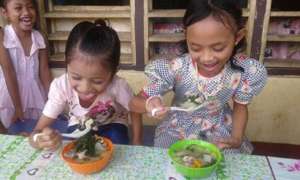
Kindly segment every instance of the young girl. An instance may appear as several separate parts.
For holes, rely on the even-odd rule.
[[[247,107],[254,95],[258,94],[266,83],[267,76],[265,68],[258,61],[236,53],[236,51],[245,36],[245,30],[241,25],[241,10],[230,0],[191,0],[184,15],[183,22],[186,32],[186,40],[188,53],[171,60],[162,59],[151,62],[146,68],[145,72],[149,79],[149,83],[144,87],[142,92],[130,102],[130,108],[138,112],[146,112],[150,113],[157,118],[165,117],[156,129],[154,142],[155,146],[164,147],[166,148],[177,140],[188,138],[198,138],[215,143],[218,147],[230,152],[238,152],[251,153],[253,148],[243,135],[247,124]],[[175,95],[171,106],[186,108],[194,111],[188,112],[180,111],[164,106],[160,97],[168,91],[174,91]],[[230,108],[229,103],[233,99],[233,108]]]
[[[105,21],[100,19],[93,23],[84,21],[76,25],[71,31],[66,44],[65,55],[67,67],[67,72],[52,82],[50,88],[48,96],[48,100],[43,111],[43,115],[38,122],[31,137],[37,132],[42,131],[42,135],[37,137],[36,141],[31,141],[32,146],[38,148],[55,149],[60,143],[61,139],[59,134],[48,127],[64,109],[68,104],[70,117],[69,122],[69,132],[72,132],[88,117],[95,119],[98,126],[97,134],[111,139],[115,143],[128,144],[129,140],[127,127],[129,110],[128,105],[130,100],[133,96],[133,92],[125,80],[116,75],[118,69],[120,57],[120,41],[115,30],[106,25]],[[141,144],[141,116],[135,113],[131,113],[131,119],[133,126],[133,144]]]
[[[50,84],[51,78],[50,72],[48,66],[48,60],[45,42],[42,35],[37,31],[33,29],[36,19],[35,3],[31,0],[5,0],[1,2],[1,8],[3,16],[7,19],[9,25],[5,26],[1,35],[1,43],[0,47],[1,51],[0,64],[1,62],[0,75],[0,91],[1,95],[0,102],[0,118],[3,124],[6,128],[10,126],[11,123],[17,120],[32,119],[38,119],[40,116],[45,102],[46,96],[45,96]]]

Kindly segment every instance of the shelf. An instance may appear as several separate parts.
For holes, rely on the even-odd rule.
[[[84,5],[80,6],[72,5],[54,5],[53,8],[54,11],[62,11],[75,12],[92,11],[104,11],[108,12],[113,11],[130,11],[130,6],[98,6]]]
[[[265,57],[264,64],[267,67],[273,68],[274,67],[278,68],[277,67],[297,68],[300,68],[300,60],[296,60],[280,59],[266,59]]]
[[[56,61],[57,62],[61,63],[65,61],[65,58],[64,53],[60,53],[52,55],[50,57],[50,63],[54,63],[54,65]],[[120,63],[123,64],[132,64],[133,62],[132,55],[130,54],[121,54]]]
[[[167,33],[165,34],[154,34],[149,37],[149,42],[177,42],[181,41],[185,39],[184,33],[178,33],[170,34],[172,33],[168,34]]]
[[[47,18],[59,19],[68,18],[81,18],[79,19],[88,18],[126,18],[130,18],[131,16],[131,14],[129,10],[124,10],[120,11],[77,11],[79,12],[71,11],[73,12],[65,11],[56,11],[45,13],[44,17]]]
[[[300,44],[300,35],[268,35],[267,41],[268,39],[268,41],[281,42],[299,42]]]
[[[153,10],[148,13],[148,17],[151,18],[173,18],[171,17],[176,18],[182,18],[184,15],[185,10],[181,9],[178,9],[174,10]]]
[[[270,16],[273,17],[300,17],[300,11],[271,11]]]
[[[182,18],[184,16],[185,10],[183,9],[166,10],[165,10],[158,9],[154,10],[149,11],[148,16],[150,18]],[[242,14],[243,17],[248,17],[249,15],[249,10],[247,9],[243,9]]]
[[[51,41],[66,41],[68,37],[69,33],[70,32],[62,31],[57,31],[59,32],[52,33],[48,35],[48,40]],[[119,36],[121,42],[130,42],[131,40],[131,33],[129,32],[118,32],[118,36]]]

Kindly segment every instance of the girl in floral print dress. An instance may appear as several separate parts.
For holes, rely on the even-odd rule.
[[[156,129],[154,141],[155,146],[166,148],[178,140],[189,138],[196,138],[208,141],[214,143],[220,148],[228,152],[234,152],[251,153],[253,149],[251,144],[247,140],[244,135],[245,130],[248,118],[248,105],[254,96],[260,92],[266,83],[267,75],[266,70],[263,65],[256,60],[241,54],[236,53],[243,43],[246,31],[242,25],[241,14],[241,10],[232,0],[191,0],[187,8],[183,19],[183,23],[186,33],[186,41],[188,53],[174,59],[159,59],[152,62],[146,67],[145,72],[148,77],[148,84],[144,87],[140,94],[130,101],[130,108],[137,112],[152,114],[156,118],[163,118]],[[172,110],[164,105],[161,96],[170,91],[174,91],[174,98],[171,105],[183,108],[195,108],[192,112],[187,112]],[[232,109],[228,103],[233,101]]]

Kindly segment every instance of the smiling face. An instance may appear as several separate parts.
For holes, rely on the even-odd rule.
[[[94,101],[98,95],[105,91],[105,90],[111,81],[112,77],[112,73],[99,62],[99,57],[91,56],[82,52],[76,49],[73,55],[72,54],[72,59],[67,66],[67,70],[69,81],[72,87],[78,94],[80,101],[84,104],[91,105]]]
[[[208,16],[208,17],[191,25],[187,27],[186,32],[186,36],[188,48],[189,52],[192,57],[192,59],[196,61],[199,73],[207,77],[212,77],[216,75],[221,72],[225,65],[232,55],[235,45],[243,38],[244,34],[242,30],[236,33],[236,31],[229,26],[225,26],[222,22],[218,21],[212,16]]]
[[[8,22],[12,24],[16,31],[31,31],[35,23],[36,19],[36,12],[32,0],[9,0],[3,10],[3,15],[7,18]]]

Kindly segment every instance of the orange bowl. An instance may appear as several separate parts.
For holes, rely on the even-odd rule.
[[[110,161],[111,160],[114,148],[113,144],[112,143],[109,139],[103,137],[105,143],[106,143],[108,150],[100,155],[102,157],[98,159],[93,161],[89,161],[81,163],[65,155],[66,154],[74,148],[75,144],[74,142],[71,142],[64,146],[62,151],[61,154],[62,159],[70,166],[72,170],[78,173],[83,174],[89,174],[101,171]]]

